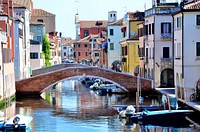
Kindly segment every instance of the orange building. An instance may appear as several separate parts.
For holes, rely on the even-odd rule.
[[[102,47],[102,45],[105,40],[106,39],[99,34],[95,35],[90,34],[90,35],[84,38],[79,40],[74,43],[74,55],[75,61],[84,64],[92,65],[94,66],[105,67],[105,66],[107,62],[107,55]]]
[[[80,38],[82,39],[90,35],[91,34],[95,34],[102,33],[102,31],[107,32],[107,26],[108,22],[105,20],[95,20],[97,21],[92,20],[92,21],[90,20],[86,21],[85,19],[84,21],[80,21]]]

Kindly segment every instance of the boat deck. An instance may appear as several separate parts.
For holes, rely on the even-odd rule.
[[[183,99],[178,99],[179,101],[194,109],[200,112],[200,101],[196,101],[194,102],[182,100]],[[164,94],[171,94],[175,96],[175,88],[156,88],[156,90]]]

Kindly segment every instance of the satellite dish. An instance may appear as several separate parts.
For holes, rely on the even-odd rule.
[[[135,32],[133,31],[131,31],[131,36],[134,36],[135,34]]]

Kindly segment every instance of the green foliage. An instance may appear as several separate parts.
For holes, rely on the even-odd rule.
[[[49,62],[50,58],[50,43],[46,34],[45,33],[44,37],[42,50],[44,55],[45,61],[45,66],[49,66],[52,64]]]
[[[13,103],[16,99],[16,96],[12,96],[11,98],[2,100],[1,102],[0,100],[0,110],[3,109],[4,109],[5,105],[7,106],[11,106],[12,105],[12,101]]]

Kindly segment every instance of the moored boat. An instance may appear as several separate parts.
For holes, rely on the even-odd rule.
[[[174,120],[172,121],[176,120],[180,120],[193,113],[195,111],[191,110],[167,110],[151,111],[145,110],[139,114],[135,114],[135,115],[129,117],[129,121],[130,119],[131,121],[136,123],[140,121],[147,122],[153,121],[166,120]]]
[[[32,120],[32,116],[24,115],[17,114],[16,116],[15,114],[15,116],[11,118],[6,121],[3,127],[4,130],[25,130],[29,128],[30,126],[30,124]]]

